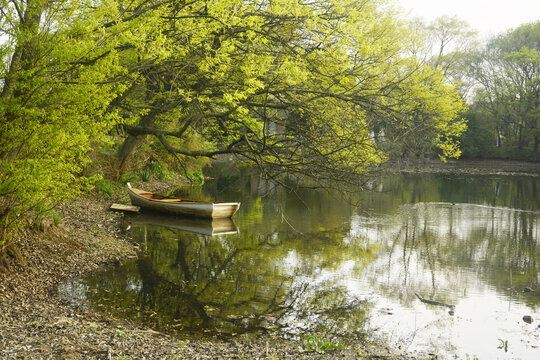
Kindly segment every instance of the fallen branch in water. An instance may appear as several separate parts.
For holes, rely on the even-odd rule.
[[[415,294],[421,302],[432,305],[447,307],[447,308],[454,309],[456,305],[452,305],[436,301],[423,298],[417,293],[415,291],[414,295]]]

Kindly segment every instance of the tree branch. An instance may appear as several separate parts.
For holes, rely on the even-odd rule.
[[[11,2],[14,6],[16,10],[19,17],[21,23],[24,22],[24,18],[23,13],[20,8],[16,0],[11,0]]]

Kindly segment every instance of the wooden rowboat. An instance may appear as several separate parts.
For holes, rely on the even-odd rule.
[[[152,210],[174,214],[183,215],[206,218],[229,218],[233,216],[240,206],[240,202],[208,202],[176,198],[157,194],[134,188],[128,183],[128,191],[132,204],[144,208]]]

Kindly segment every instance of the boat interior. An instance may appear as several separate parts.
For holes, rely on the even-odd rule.
[[[190,202],[195,203],[200,201],[177,198],[174,198],[162,195],[150,193],[140,193],[139,195],[149,199],[157,200],[167,202]]]

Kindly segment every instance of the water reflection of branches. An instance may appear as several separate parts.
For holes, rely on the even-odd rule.
[[[315,333],[320,332],[333,339],[343,339],[364,338],[366,334],[365,324],[369,307],[368,303],[359,299],[351,294],[342,287],[325,284],[316,286],[306,283],[301,283],[291,290],[290,296],[295,295],[283,317],[284,320],[293,319],[295,320],[287,323],[282,329],[292,337],[305,333]]]
[[[181,299],[183,304],[186,305],[196,313],[202,321],[201,327],[209,327],[211,319],[208,315],[204,308],[205,305],[218,305],[209,303],[204,304],[198,300],[197,296],[186,292],[186,287],[168,280],[157,272],[154,268],[151,259],[147,257],[141,257],[137,260],[137,264],[143,285],[140,293],[140,297],[143,301],[143,307],[151,309],[156,308],[158,302],[162,301],[165,297],[170,298]],[[179,316],[179,306],[175,309],[175,315]]]
[[[508,275],[510,270],[514,268],[515,281],[521,287],[537,288],[540,271],[537,255],[539,251],[540,222],[537,214],[532,212],[467,204],[429,203],[421,203],[402,207],[402,217],[396,227],[391,228],[393,241],[385,255],[384,261],[388,278],[388,294],[393,297],[406,288],[414,276],[416,290],[429,291],[429,296],[453,303],[459,295],[460,277],[475,276],[479,273],[505,293],[508,286]],[[389,275],[395,274],[396,254],[398,248],[402,253],[399,264],[402,275],[396,278]],[[416,271],[409,266],[416,258]]]
[[[290,278],[278,277],[271,280],[269,291],[259,292],[259,288],[264,285],[258,281],[250,281],[250,275],[242,264],[243,258],[249,258],[254,249],[261,246],[274,247],[271,234],[256,237],[257,243],[242,247],[225,248],[221,242],[193,234],[177,232],[177,246],[174,256],[174,262],[167,268],[161,267],[157,257],[163,254],[159,247],[151,247],[151,251],[146,254],[142,254],[137,262],[142,284],[140,298],[144,306],[152,306],[159,309],[164,316],[189,319],[182,324],[184,328],[194,328],[201,327],[212,330],[239,333],[266,329],[270,318],[273,323],[272,327],[277,327],[276,323],[287,308],[285,302],[288,298],[286,284],[290,282]],[[180,270],[174,276],[167,269]],[[270,295],[270,300],[265,296]]]

